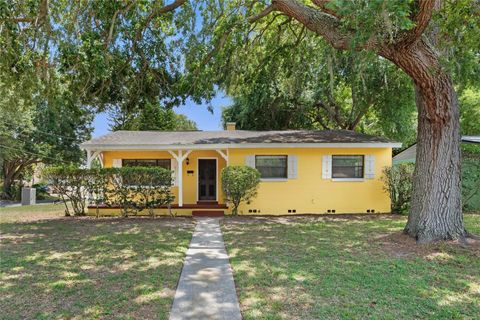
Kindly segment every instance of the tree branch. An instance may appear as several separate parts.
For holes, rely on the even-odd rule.
[[[266,16],[272,12],[275,11],[275,6],[273,5],[269,5],[263,10],[257,14],[249,17],[248,20],[249,23],[253,23],[262,18]]]
[[[323,37],[330,45],[336,49],[348,49],[351,43],[353,36],[351,33],[341,31],[341,24],[339,19],[332,15],[303,4],[295,0],[272,0],[272,5],[274,10],[282,12],[298,21],[310,30]],[[364,49],[375,49],[377,45],[376,41],[373,38],[365,43],[358,45],[355,49],[359,50]]]
[[[162,14],[173,11],[182,5],[187,1],[185,0],[175,0],[174,2],[168,5],[162,7],[152,12],[147,18],[144,24],[144,26],[148,25],[154,18]]]
[[[136,1],[137,0],[133,0],[132,2],[125,7],[119,8],[121,9],[116,10],[112,18],[110,27],[109,31],[108,36],[105,43],[105,48],[107,48],[112,40],[114,28],[115,26],[116,20],[118,16],[121,12],[128,12],[132,6]]]
[[[334,11],[326,7],[331,0],[312,0],[312,2],[316,5],[324,12],[333,16],[337,18],[340,18],[340,16]]]
[[[139,40],[143,31],[150,23],[153,19],[163,14],[173,11],[182,5],[187,1],[185,0],[175,0],[174,2],[168,5],[161,7],[158,9],[151,12],[147,17],[141,27],[137,30],[135,38],[137,40]]]
[[[434,11],[440,7],[440,0],[415,0],[416,13],[411,20],[415,23],[415,27],[407,31],[401,35],[394,45],[397,47],[404,47],[409,46],[414,43],[420,38],[427,27],[432,17]]]
[[[214,47],[202,60],[202,62],[200,66],[204,66],[209,63],[209,62],[218,51],[222,49],[225,44],[227,39],[230,34],[230,32],[227,32],[223,34],[216,43]],[[198,74],[199,70],[199,68],[198,67],[195,71],[195,74]]]

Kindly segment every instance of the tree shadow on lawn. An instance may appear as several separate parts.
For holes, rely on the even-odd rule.
[[[333,218],[329,217],[300,217],[278,218],[261,218],[256,223],[245,217],[224,220],[222,227],[227,248],[230,256],[243,314],[246,319],[267,319],[372,318],[390,319],[405,318],[476,318],[480,312],[480,260],[476,250],[462,248],[457,245],[446,243],[423,247],[422,251],[411,250],[407,256],[395,255],[395,246],[389,237],[400,234],[405,224],[405,218],[382,216],[378,218]],[[408,248],[401,245],[400,250]]]
[[[65,219],[45,221],[34,223],[9,223],[0,225],[2,239],[1,244],[0,310],[2,319],[16,319],[35,318],[40,319],[63,318],[154,318],[167,319],[185,254],[193,231],[194,224],[193,220],[160,218],[156,219],[90,219]]]

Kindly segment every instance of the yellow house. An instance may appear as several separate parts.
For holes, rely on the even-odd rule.
[[[171,189],[176,198],[171,210],[178,215],[220,215],[231,213],[223,198],[220,171],[227,165],[245,165],[257,168],[262,175],[257,197],[239,208],[239,214],[248,215],[319,214],[328,213],[381,213],[390,211],[390,200],[383,188],[381,177],[383,168],[392,165],[392,149],[401,145],[383,138],[349,131],[253,131],[235,130],[235,124],[228,124],[226,131],[182,131],[176,132],[154,131],[117,131],[83,143],[81,147],[87,151],[87,165],[97,158],[103,167],[139,166],[160,166],[174,171],[174,185]],[[101,214],[118,214],[119,208],[102,207]],[[166,208],[158,208],[159,215],[167,212]]]

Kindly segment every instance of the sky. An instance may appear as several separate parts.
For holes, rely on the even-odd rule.
[[[187,100],[186,104],[174,109],[176,113],[183,114],[187,116],[191,120],[195,121],[199,130],[222,130],[221,117],[221,112],[222,108],[231,104],[232,100],[223,93],[218,93],[214,99],[210,103],[213,107],[213,114],[208,111],[207,108],[208,104],[199,105],[190,100]],[[97,137],[105,134],[109,132],[109,125],[107,113],[101,113],[96,115],[93,124],[94,128],[94,132],[92,133],[92,137]]]

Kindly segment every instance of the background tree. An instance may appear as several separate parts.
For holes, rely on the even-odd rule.
[[[109,113],[110,128],[112,131],[119,130],[136,130],[140,131],[151,130],[167,130],[171,131],[186,130],[198,130],[195,122],[188,119],[185,115],[177,114],[170,108],[164,108],[157,104],[146,104],[142,109],[136,110],[133,114],[127,111],[117,107],[112,108]]]
[[[223,122],[235,121],[243,129],[263,130],[274,129],[344,129],[384,135],[402,141],[412,142],[415,129],[413,123],[416,113],[413,86],[409,77],[398,71],[397,67],[373,54],[334,50],[320,38],[306,31],[302,25],[288,23],[289,17],[274,15],[267,18],[269,28],[261,30],[261,37],[254,37],[251,45],[239,47],[233,54],[240,55],[245,62],[231,64],[232,83],[225,87],[226,92],[234,98],[234,104],[223,110]]]
[[[471,87],[464,90],[463,91],[460,97],[460,103],[461,107],[460,111],[461,131],[462,135],[480,135],[480,87],[473,88]]]
[[[182,131],[191,131],[198,130],[197,123],[192,120],[189,119],[186,115],[180,114],[176,114],[175,117],[175,129],[173,130]]]
[[[48,80],[45,84],[49,89],[41,87],[31,91],[32,98],[21,100],[11,101],[7,99],[0,102],[0,158],[3,186],[3,198],[12,198],[16,196],[12,187],[21,181],[23,174],[33,165],[40,163],[50,164],[71,163],[81,163],[82,153],[79,148],[79,144],[89,138],[92,129],[90,125],[93,118],[88,109],[79,105],[59,84],[60,79],[55,79],[55,75],[50,75]],[[8,87],[3,87],[4,92],[8,91]]]
[[[158,121],[148,128],[172,127],[176,116],[170,110],[162,114],[151,105],[160,105],[164,111],[184,102],[185,96],[190,95],[196,102],[201,99],[200,91],[185,83],[182,76],[181,59],[177,49],[178,43],[176,25],[192,25],[195,14],[192,6],[185,1],[175,1],[166,5],[157,1],[47,1],[14,1],[0,0],[0,109],[1,159],[4,189],[8,197],[12,196],[11,186],[13,181],[19,180],[26,168],[37,162],[57,163],[82,161],[78,143],[88,138],[90,133],[91,112],[117,108],[135,115],[145,108],[141,116],[146,120],[153,113],[155,121],[164,116],[166,124]],[[140,121],[135,121],[132,126],[141,128]],[[187,122],[179,119],[182,126]]]

